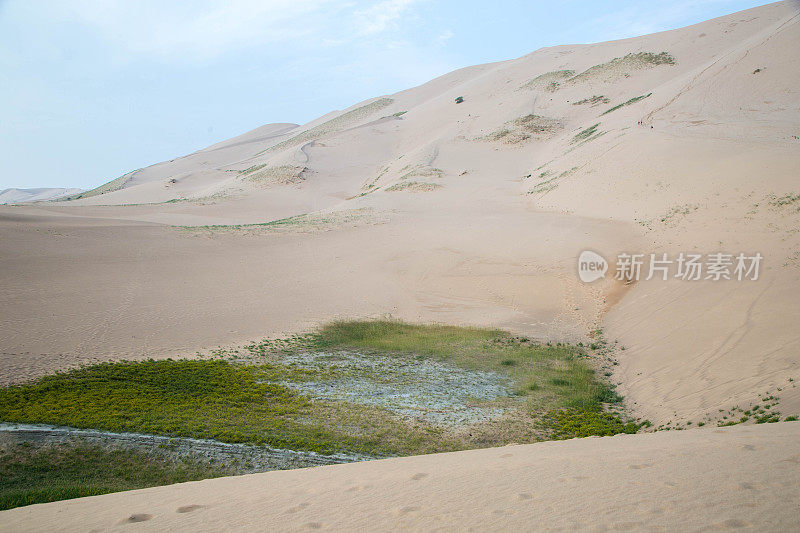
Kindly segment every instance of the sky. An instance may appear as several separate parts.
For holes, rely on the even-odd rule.
[[[581,0],[516,1],[392,0],[365,1],[293,0],[0,0],[0,188],[61,187],[92,188],[135,169],[188,153],[268,123],[283,122],[303,123],[366,99],[403,90],[464,66],[516,58],[544,46],[595,42],[636,36],[680,27],[766,3],[762,1],[729,0],[615,1]]]

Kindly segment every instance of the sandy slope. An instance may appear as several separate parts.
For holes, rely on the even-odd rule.
[[[759,426],[699,430],[554,442],[266,473],[189,483],[20,508],[0,513],[0,529],[9,531],[164,530],[236,530],[303,531],[316,529],[346,531],[444,530],[449,531],[526,530],[653,531],[716,531],[721,530],[788,531],[796,529],[800,492],[797,481],[800,470],[800,422]]]

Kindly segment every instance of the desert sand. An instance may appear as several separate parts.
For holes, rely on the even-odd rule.
[[[279,471],[209,480],[12,509],[0,514],[0,527],[7,531],[166,530],[226,531],[231,530],[305,531],[318,529],[387,531],[406,530],[485,531],[489,530],[692,531],[745,530],[795,531],[800,492],[797,481],[800,468],[800,423],[794,422],[755,427],[751,426],[571,440],[295,470]]]
[[[415,88],[363,102],[305,125],[272,124],[181,158],[126,174],[97,193],[73,200],[0,207],[0,384],[15,383],[91,361],[177,356],[312,328],[331,319],[391,316],[410,321],[499,327],[544,340],[584,342],[596,328],[618,348],[612,377],[634,414],[655,423],[715,422],[736,406],[745,409],[767,395],[778,395],[781,414],[800,414],[800,197],[800,3],[788,0],[672,31],[613,42],[545,48],[514,60],[462,69]],[[58,520],[58,526],[109,527],[133,513],[153,514],[157,527],[183,527],[201,518],[226,525],[309,523],[425,528],[466,523],[465,510],[478,528],[493,518],[506,527],[536,519],[543,527],[569,524],[677,527],[707,515],[709,527],[748,521],[778,529],[795,515],[796,505],[779,505],[782,490],[797,501],[797,424],[763,426],[552,443],[515,448],[513,461],[502,462],[503,449],[394,460],[208,482],[29,508],[1,514],[0,524],[15,520]],[[609,278],[586,285],[577,278],[577,256],[590,248],[613,262],[618,253],[761,253],[765,259],[756,281],[655,280],[626,284]],[[336,489],[347,483],[373,486],[362,498]],[[323,492],[292,516],[286,510],[306,501],[305,486]],[[211,505],[196,513],[174,514],[177,506]],[[326,519],[313,510],[321,500],[331,507]],[[417,471],[431,474],[415,486],[408,478]],[[756,501],[743,483],[763,491]],[[477,516],[483,510],[519,513]],[[74,511],[87,523],[64,518]],[[288,223],[257,226],[292,216]],[[683,471],[676,486],[663,485]]]

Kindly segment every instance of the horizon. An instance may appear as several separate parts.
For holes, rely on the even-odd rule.
[[[464,7],[451,1],[393,0],[341,4],[325,1],[292,2],[277,0],[265,3],[240,0],[225,7],[217,0],[206,0],[198,11],[195,4],[162,6],[152,2],[134,5],[129,2],[108,2],[98,8],[89,2],[58,2],[45,5],[9,0],[0,3],[0,64],[8,80],[0,89],[0,97],[8,104],[0,119],[0,188],[92,188],[136,169],[181,156],[270,123],[303,123],[370,98],[414,87],[459,68],[516,58],[548,46],[590,43],[634,37],[682,27],[769,3],[737,0],[690,0],[669,4],[615,1],[612,8],[587,2],[564,0],[556,5],[518,2]],[[486,40],[470,39],[484,32]]]

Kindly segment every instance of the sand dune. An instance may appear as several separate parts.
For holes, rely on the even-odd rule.
[[[63,197],[81,193],[82,189],[72,188],[37,188],[27,189],[9,188],[0,191],[0,204],[8,204],[28,202],[48,201]]]
[[[544,340],[584,341],[598,327],[616,347],[617,364],[608,368],[634,413],[658,424],[717,423],[774,394],[782,415],[800,414],[800,306],[800,189],[796,177],[800,164],[800,3],[788,0],[677,30],[609,43],[547,47],[515,60],[466,68],[405,91],[363,102],[305,125],[273,124],[181,158],[130,173],[79,200],[0,209],[0,383],[17,382],[89,361],[172,356],[311,328],[334,318],[392,316],[407,320],[502,327]],[[572,523],[585,526],[684,527],[692,517],[708,517],[707,527],[720,528],[747,522],[779,530],[790,518],[777,493],[797,490],[794,458],[798,425],[712,430],[537,445],[513,450],[517,469],[501,468],[503,449],[216,481],[19,510],[2,515],[6,524],[34,516],[66,527],[73,512],[105,529],[136,513],[153,514],[153,526],[184,527],[203,517],[218,527],[291,522],[429,528],[435,514],[446,527],[467,522],[461,511],[442,511],[445,505],[474,510],[476,498],[491,498],[498,515],[469,516],[477,529],[493,520],[510,527],[532,519],[547,527]],[[581,283],[576,272],[577,256],[588,248],[612,260],[620,253],[761,253],[765,260],[758,281],[661,281]],[[284,514],[324,479],[333,515],[321,519],[311,507]],[[418,471],[431,474],[422,493],[408,479],[389,488],[391,478]],[[588,506],[567,509],[554,503],[565,491]],[[359,496],[335,490],[344,483],[377,487]],[[178,506],[209,505],[196,513],[174,514]],[[357,505],[371,506],[373,514],[347,514]],[[254,225],[297,216],[281,226]],[[456,482],[463,499],[448,499]],[[645,474],[632,466],[653,463]],[[573,488],[570,479],[589,477]]]
[[[796,509],[800,501],[797,480],[800,457],[797,446],[800,423],[584,439],[338,465],[216,479],[25,507],[0,513],[3,528],[10,531],[57,530],[70,531],[147,529],[224,531],[249,529],[295,531],[315,529],[388,531],[403,530],[622,530],[631,531],[676,530],[709,531],[739,529],[765,531],[787,531],[796,529]]]

